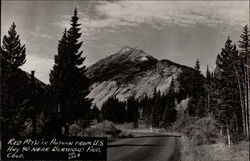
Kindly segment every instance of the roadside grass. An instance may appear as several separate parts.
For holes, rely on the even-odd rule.
[[[230,151],[230,159],[236,161],[249,161],[250,158],[249,153],[249,140],[247,141],[243,141],[239,143],[232,146],[229,151]]]
[[[181,161],[222,161],[227,160],[229,161],[230,158],[228,154],[229,154],[229,152],[226,146],[226,145],[220,143],[214,144],[208,145],[210,144],[204,145],[200,145],[200,146],[193,144],[184,134],[181,138]]]
[[[169,130],[181,132],[182,136],[180,139],[180,153],[181,153],[180,157],[181,161],[249,161],[249,141],[243,141],[233,144],[229,147],[225,142],[223,138],[219,133],[216,122],[211,118],[205,117],[200,119],[188,116],[183,116],[183,118],[180,118]]]
[[[180,157],[182,161],[249,161],[249,141],[243,141],[236,144],[231,145],[231,147],[223,143],[210,144],[202,145],[198,146],[191,143],[186,136],[182,135],[180,143],[181,150],[180,148],[181,153]]]

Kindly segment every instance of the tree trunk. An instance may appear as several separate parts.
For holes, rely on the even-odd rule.
[[[67,122],[65,125],[65,129],[64,134],[65,136],[69,136],[69,124]]]
[[[32,134],[34,138],[37,134],[37,127],[36,123],[37,125],[36,114],[36,110],[35,103],[36,93],[35,80],[35,76],[34,78],[35,71],[31,71],[31,76],[32,92]]]
[[[247,130],[246,127],[246,117],[245,106],[246,108],[245,104],[244,97],[243,97],[245,92],[244,91],[244,82],[243,85],[243,91],[242,88],[239,73],[235,65],[233,64],[235,71],[237,80],[238,88],[239,88],[240,100],[241,105],[242,117],[243,128],[242,131],[243,129],[243,133],[244,135]],[[237,119],[236,121],[238,121]]]
[[[231,146],[231,142],[230,135],[229,126],[227,122],[227,134],[228,146],[230,147]]]
[[[247,138],[249,135],[249,101],[248,103],[249,99],[249,81],[248,76],[249,78],[248,73],[249,73],[248,70],[247,64],[244,63],[244,96],[245,112],[245,118],[246,134]]]
[[[250,78],[249,67],[250,69],[249,56],[250,52],[248,51],[246,54],[247,59],[246,66],[246,80],[247,94],[246,92],[247,98],[247,131],[248,129],[247,134],[247,136],[249,136],[250,128],[249,130],[250,126],[249,128],[250,124],[249,122],[250,118],[250,114],[249,116],[250,110],[249,106],[250,104],[250,81],[249,76]]]
[[[210,111],[210,94],[208,92],[208,101],[207,104],[208,102],[207,112]]]

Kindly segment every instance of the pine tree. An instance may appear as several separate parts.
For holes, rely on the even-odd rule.
[[[249,117],[250,110],[249,106],[250,106],[250,65],[250,35],[248,30],[248,26],[247,25],[243,27],[243,30],[241,36],[240,35],[241,39],[239,42],[239,45],[241,61],[241,67],[239,71],[240,79],[241,86],[240,87],[241,91],[240,92],[242,108],[243,121],[244,131],[248,137],[250,128],[249,130],[250,122],[249,124],[250,118]]]
[[[77,9],[75,9],[74,14],[71,19],[71,26],[69,30],[65,30],[61,40],[59,41],[58,50],[58,55],[55,56],[55,63],[52,70],[50,74],[50,78],[51,90],[55,99],[54,102],[58,112],[60,112],[65,130],[65,135],[68,135],[68,128],[69,124],[82,117],[87,118],[90,111],[91,100],[86,97],[89,93],[90,82],[85,74],[86,68],[83,64],[85,57],[82,56],[83,51],[78,52],[83,42],[78,42],[78,40],[81,36],[78,20]]]
[[[196,62],[194,69],[195,67],[195,72],[193,76],[194,77],[192,83],[193,90],[190,96],[191,96],[190,100],[188,104],[188,111],[189,115],[193,116],[197,116],[201,117],[204,116],[204,110],[205,112],[204,105],[204,99],[205,91],[204,84],[204,80],[200,70],[200,62],[198,58]]]
[[[151,105],[151,100],[146,94],[140,102],[140,105],[142,109],[142,117],[143,119],[146,123],[146,127],[149,127],[150,126],[152,122],[151,117],[152,110]]]
[[[133,96],[132,96],[128,98],[127,103],[127,121],[128,123],[132,122],[134,123],[134,127],[136,128],[138,127],[139,111],[139,105],[138,100],[137,102]]]
[[[8,32],[8,36],[5,35],[3,38],[1,50],[1,57],[2,67],[9,66],[14,69],[16,69],[23,65],[25,63],[26,53],[25,55],[26,51],[25,45],[21,45],[20,38],[19,40],[19,35],[17,35],[15,22],[14,24],[14,21]]]
[[[160,124],[162,120],[163,108],[160,106],[161,102],[161,95],[160,91],[157,91],[157,89],[154,89],[153,97],[152,97],[150,101],[151,103],[150,102],[151,108],[150,106],[151,110],[151,118],[152,126],[155,127],[159,128],[160,126]]]
[[[229,128],[231,132],[238,132],[242,129],[242,125],[241,121],[242,121],[240,101],[238,84],[237,79],[237,74],[236,72],[238,68],[238,62],[239,58],[238,51],[235,44],[233,46],[232,41],[228,36],[227,42],[226,40],[225,46],[217,57],[216,64],[215,76],[216,78],[216,87],[218,94],[218,116],[218,120],[221,124],[224,129],[227,127]]]
[[[211,95],[212,91],[211,78],[211,74],[208,66],[207,66],[205,82],[205,86],[206,100],[205,98],[206,104],[206,113],[210,113],[211,111],[210,107],[211,105],[210,106],[211,102]]]
[[[92,110],[92,118],[98,121],[99,123],[100,119],[100,112],[96,105],[95,104]]]
[[[16,31],[16,26],[14,21],[8,32],[8,34],[3,37],[1,49],[1,112],[3,131],[8,135],[19,135],[18,132],[20,132],[22,127],[23,115],[21,115],[21,110],[24,110],[20,106],[20,102],[24,96],[23,94],[26,92],[25,89],[20,88],[16,83],[19,78],[19,67],[25,63],[26,54],[26,50],[25,45],[21,45],[20,41],[19,36]]]
[[[126,120],[126,114],[125,103],[119,101],[117,98],[113,97],[109,97],[109,99],[105,102],[103,104],[101,109],[101,113],[103,118],[103,120],[108,120],[117,123],[124,123]]]
[[[211,79],[211,74],[208,66],[207,64],[206,77],[206,83],[209,84]]]
[[[165,99],[167,100],[165,105],[165,109],[164,110],[162,119],[165,127],[168,126],[172,125],[170,124],[172,123],[176,120],[177,112],[175,108],[176,108],[175,101],[176,97],[175,94],[176,96],[175,89],[175,82],[174,78],[172,78],[168,92],[166,95],[167,96],[162,96],[167,98]]]
[[[16,106],[18,105],[14,103],[15,101],[15,94],[17,90],[15,87],[15,82],[17,78],[17,69],[25,63],[26,53],[25,55],[26,51],[25,45],[21,45],[20,41],[19,36],[16,31],[16,26],[14,22],[13,23],[8,31],[8,35],[4,35],[1,48],[1,102],[2,108],[6,110],[10,110],[12,105],[12,107]]]
[[[194,67],[196,72],[195,73],[194,78],[195,76],[194,80],[193,84],[194,83],[193,87],[194,85],[194,97],[199,97],[204,94],[204,82],[203,77],[200,70],[200,63],[199,59],[197,59],[195,67]]]
[[[198,58],[197,58],[196,62],[195,67],[194,67],[196,71],[200,74],[201,73],[200,68],[200,62]]]

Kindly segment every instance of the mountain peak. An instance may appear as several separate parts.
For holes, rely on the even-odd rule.
[[[123,46],[121,49],[121,51],[128,51],[134,49],[132,47],[128,46]],[[136,47],[135,46],[135,48],[136,48]]]
[[[137,62],[146,61],[154,60],[154,61],[158,59],[156,59],[142,50],[137,48],[138,47],[133,48],[128,46],[124,46],[117,52],[116,53],[118,57],[118,55],[124,57],[122,58],[128,57],[126,58],[133,62]]]
[[[88,68],[87,73],[87,75],[91,78],[95,77],[98,80],[104,80],[112,78],[117,76],[118,75],[125,75],[127,76],[129,74],[123,74],[128,72],[132,74],[141,70],[145,68],[149,68],[152,65],[159,61],[142,50],[137,48],[133,48],[128,46],[123,46],[122,48],[113,54],[105,58],[100,60]]]

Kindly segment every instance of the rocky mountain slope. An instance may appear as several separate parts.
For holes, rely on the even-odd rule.
[[[112,55],[98,61],[87,69],[87,74],[91,81],[92,82],[91,91],[88,97],[93,99],[93,103],[100,109],[102,105],[109,97],[114,96],[121,100],[126,100],[128,97],[133,96],[138,99],[139,99],[147,95],[150,97],[152,96],[155,89],[163,93],[167,91],[170,85],[172,78],[177,79],[183,71],[194,71],[194,69],[189,67],[177,64],[168,60],[158,60],[150,55],[139,49],[126,46]],[[176,92],[181,88],[179,82],[175,80]]]

